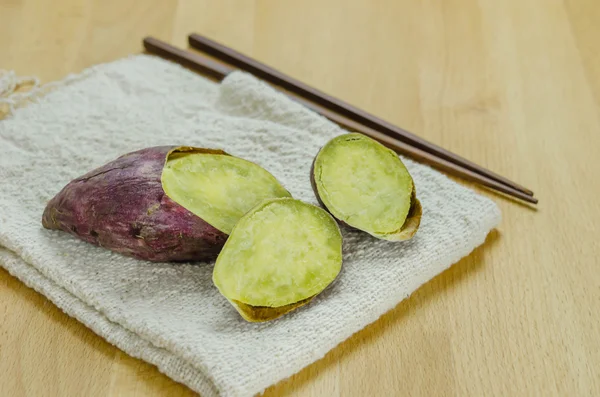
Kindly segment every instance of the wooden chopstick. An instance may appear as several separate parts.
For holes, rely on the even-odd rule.
[[[430,142],[367,112],[326,94],[232,49],[198,34],[192,34],[188,37],[190,46],[258,77],[321,106],[375,130],[383,133],[424,151],[494,180],[500,183],[533,197],[533,191],[510,180]]]
[[[497,181],[464,168],[445,159],[441,159],[430,153],[414,147],[339,114],[318,104],[313,103],[292,93],[292,94],[281,91],[292,99],[336,123],[373,138],[395,151],[467,180],[475,182],[506,194],[534,204],[539,201],[535,198]],[[180,49],[162,41],[148,36],[143,42],[145,49],[149,52],[175,61],[216,79],[221,80],[236,69],[228,65],[219,63],[207,57]]]

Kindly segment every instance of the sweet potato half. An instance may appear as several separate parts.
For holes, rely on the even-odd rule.
[[[217,259],[213,273],[213,281],[223,296],[228,299],[246,321],[257,322],[272,320],[309,302],[333,282],[341,270],[342,262],[342,237],[338,226],[333,217],[321,208],[290,198],[281,198],[263,201],[242,217],[235,227]]]
[[[328,142],[319,152],[315,158],[311,171],[311,182],[318,200],[336,219],[350,226],[368,233],[378,238],[391,241],[399,241],[411,239],[418,230],[422,213],[421,205],[417,198],[413,179],[396,153],[370,138],[358,133],[352,133],[339,136]]]
[[[151,261],[180,261],[213,259],[218,255],[234,225],[246,212],[264,199],[291,196],[274,177],[258,165],[218,150],[189,147],[162,146],[148,148],[127,154],[70,182],[48,203],[41,222],[45,228],[65,231],[85,241],[128,256]]]

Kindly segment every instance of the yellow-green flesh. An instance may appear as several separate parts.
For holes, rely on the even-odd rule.
[[[291,196],[270,173],[254,163],[232,156],[221,154],[191,153],[182,155],[173,156],[168,158],[162,174],[162,186],[167,196],[217,229],[229,235],[239,219],[250,209],[265,199]]]
[[[254,306],[278,307],[298,302],[318,294],[332,282],[341,270],[342,260],[342,237],[335,220],[325,211],[315,206],[292,199],[284,198],[263,202],[243,217],[235,227],[216,261],[213,274],[213,281],[222,294],[231,301],[237,301]]]
[[[315,162],[314,177],[320,199],[334,216],[352,226],[376,235],[383,235],[397,232],[404,223],[410,208],[413,185],[412,179],[404,165],[395,153],[377,142],[360,134],[346,134],[331,140],[319,153]]]

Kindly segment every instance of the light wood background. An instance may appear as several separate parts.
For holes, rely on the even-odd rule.
[[[386,119],[532,188],[541,200],[537,211],[484,191],[498,202],[503,211],[503,222],[482,247],[427,284],[389,313],[295,376],[269,389],[265,396],[532,396],[600,396],[600,200],[600,2],[596,0],[361,0],[217,0],[0,0],[0,67],[51,81],[95,64],[142,51],[141,38],[150,34],[184,47],[190,31],[205,34]],[[161,374],[152,366],[125,355],[0,269],[0,396],[188,396],[192,392]]]

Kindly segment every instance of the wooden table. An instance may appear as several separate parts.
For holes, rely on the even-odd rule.
[[[600,201],[600,23],[600,3],[596,0],[420,0],[306,0],[300,1],[264,0],[216,1],[194,0],[0,0],[0,67],[52,81],[92,65],[142,51],[141,38],[150,34],[184,47],[188,32],[205,34],[386,119],[532,188],[541,200],[538,211],[479,189],[497,201],[503,211],[503,223],[478,250],[427,284],[389,313],[295,376],[269,389],[265,396],[426,396],[541,395],[585,396],[600,395]],[[127,356],[0,269],[0,396],[178,396],[192,393],[158,372],[153,366]]]

